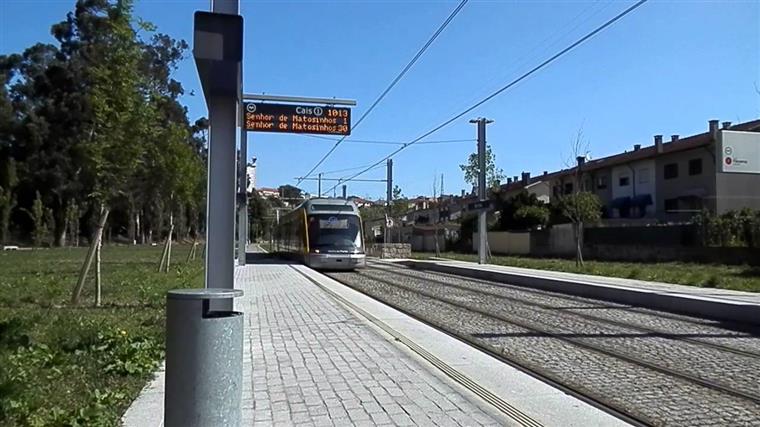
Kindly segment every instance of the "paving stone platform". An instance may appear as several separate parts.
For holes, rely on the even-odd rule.
[[[482,403],[466,398],[443,378],[415,359],[289,266],[281,264],[260,264],[236,269],[237,280],[246,295],[238,302],[246,314],[245,390],[244,420],[252,420],[255,425],[411,425],[450,426],[503,425],[507,422],[494,414]]]
[[[387,335],[344,306],[302,275],[289,264],[260,262],[235,269],[236,287],[244,290],[245,296],[235,300],[236,310],[245,312],[243,405],[242,412],[243,425],[250,426],[394,426],[477,426],[515,425],[512,421],[473,394],[469,393]],[[126,412],[122,421],[126,427],[162,426],[163,421],[164,376],[162,370]]]

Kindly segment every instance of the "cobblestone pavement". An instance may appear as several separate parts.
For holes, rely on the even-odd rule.
[[[713,340],[722,345],[732,344],[735,337],[738,346],[748,350],[757,350],[757,338],[749,334],[720,329],[713,324],[700,324],[692,319],[673,317],[657,319],[656,312],[625,311],[624,315],[616,317],[622,308],[610,303],[498,285],[479,280],[393,267],[365,270],[361,273],[336,273],[331,276],[377,298],[417,315],[451,332],[478,342],[529,368],[583,393],[596,398],[623,412],[655,425],[760,425],[760,405],[755,401],[736,396],[689,380],[576,345],[566,339],[588,344],[641,360],[651,365],[674,370],[752,395],[759,395],[760,362],[756,357],[677,338],[681,334],[697,340]],[[643,332],[637,329],[580,316],[591,311],[610,320],[665,329],[669,334]],[[460,304],[500,316],[502,320],[453,305]],[[467,288],[491,291],[505,298],[473,292]]]
[[[298,425],[329,426],[396,425],[453,426],[504,425],[504,420],[491,417],[490,410],[470,400],[377,332],[287,265],[248,265],[236,270],[237,279],[244,283],[245,296],[236,304],[247,313],[244,395],[254,397],[244,403],[244,422],[248,425]]]
[[[471,288],[477,290],[493,292],[516,301],[546,306],[552,309],[594,317],[601,321],[613,321],[627,324],[631,326],[644,328],[676,338],[684,338],[727,347],[760,355],[760,328],[751,328],[749,332],[728,329],[722,326],[722,322],[716,320],[702,319],[606,301],[597,300],[537,289],[533,289],[483,280],[463,277],[444,273],[431,273],[389,266],[376,265],[374,267],[438,282]]]

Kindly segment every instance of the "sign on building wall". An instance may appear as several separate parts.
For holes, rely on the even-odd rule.
[[[721,158],[721,166],[720,171],[726,173],[741,173],[760,174],[760,133],[756,132],[749,132],[731,131],[723,130],[721,133],[721,144],[720,148]]]
[[[299,133],[333,135],[350,135],[351,119],[351,110],[347,108],[328,106],[315,106],[250,102],[244,104],[245,112],[245,126],[248,131],[266,132]]]

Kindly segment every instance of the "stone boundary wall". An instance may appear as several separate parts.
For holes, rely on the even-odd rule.
[[[411,244],[405,243],[379,243],[377,244],[372,244],[368,246],[366,252],[368,256],[380,258],[411,258]]]

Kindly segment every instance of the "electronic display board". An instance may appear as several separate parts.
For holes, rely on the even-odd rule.
[[[245,113],[245,127],[247,131],[262,132],[297,133],[333,135],[350,135],[351,123],[351,110],[347,108],[328,106],[314,106],[252,102],[244,103]]]

